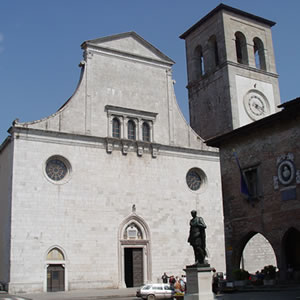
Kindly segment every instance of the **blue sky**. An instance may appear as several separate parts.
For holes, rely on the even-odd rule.
[[[0,144],[8,134],[6,132],[15,118],[19,118],[21,122],[37,120],[54,113],[73,93],[78,82],[80,70],[78,65],[82,58],[81,43],[86,40],[131,31],[136,32],[176,62],[173,68],[173,77],[176,82],[175,89],[178,102],[186,118],[188,118],[188,110],[185,50],[184,41],[178,37],[222,1],[212,0],[108,0],[17,0],[0,0],[0,99],[1,103],[0,118]],[[276,22],[272,30],[274,47],[282,101],[290,100],[300,96],[299,88],[300,50],[299,32],[300,28],[299,22],[300,0],[253,0],[249,1],[233,0],[225,0],[221,2]]]

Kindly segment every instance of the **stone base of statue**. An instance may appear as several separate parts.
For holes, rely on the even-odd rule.
[[[184,296],[184,300],[214,300],[214,295],[212,291],[212,269],[209,264],[199,264],[195,265],[187,266],[184,270],[186,273],[186,285],[187,289]]]

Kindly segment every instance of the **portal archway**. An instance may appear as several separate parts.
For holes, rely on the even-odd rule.
[[[50,248],[47,252],[45,262],[45,270],[46,278],[44,282],[44,291],[46,292],[67,291],[68,289],[67,282],[66,261],[64,252],[59,246],[55,246]]]
[[[142,218],[133,213],[120,224],[119,236],[120,245],[119,252],[119,287],[133,287],[140,286],[147,282],[151,281],[151,266],[150,243],[150,234],[148,226]]]
[[[244,269],[253,274],[257,271],[261,271],[265,266],[270,265],[277,266],[276,257],[275,253],[271,244],[263,235],[259,233],[255,233],[247,242],[244,248],[242,253],[240,266]]]
[[[283,264],[282,268],[285,272],[285,275],[286,279],[293,279],[300,280],[300,231],[292,227],[286,232],[282,240],[283,258]],[[290,275],[287,271],[289,267],[294,271]]]

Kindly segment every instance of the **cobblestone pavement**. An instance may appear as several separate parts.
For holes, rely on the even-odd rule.
[[[0,294],[0,300],[30,300],[29,298],[25,298],[17,296],[10,295],[4,294]]]
[[[216,296],[215,299],[220,300],[300,300],[300,289],[296,290],[285,291],[261,292],[250,292],[236,293],[220,295]]]
[[[134,288],[132,289],[106,290],[86,290],[65,292],[47,293],[34,294],[16,295],[9,295],[4,293],[0,293],[0,300],[99,300],[105,300],[103,299],[112,300],[141,300],[141,299],[134,297],[136,289]],[[299,289],[295,289],[280,291],[282,290],[272,291],[248,292],[237,292],[229,294],[223,294],[215,296],[215,300],[300,300],[300,287]]]
[[[28,294],[11,295],[5,294],[0,294],[0,300],[6,299],[7,300],[86,300],[84,299],[93,300],[100,299],[105,300],[103,299],[108,299],[112,300],[114,298],[120,299],[124,298],[128,298],[133,299],[136,293],[137,288],[123,288],[119,289],[94,289],[78,290],[74,290],[66,292],[40,293]]]

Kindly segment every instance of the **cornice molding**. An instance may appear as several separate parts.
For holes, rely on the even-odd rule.
[[[106,105],[105,108],[108,114],[122,115],[124,114],[129,115],[133,117],[145,119],[149,120],[154,120],[158,114],[158,113],[146,111],[139,110],[122,107],[109,105]]]
[[[206,86],[205,82],[208,80],[212,80],[213,81],[217,79],[211,79],[213,78],[211,77],[215,75],[215,73],[219,72],[222,68],[230,66],[249,71],[256,73],[262,74],[268,77],[272,77],[277,79],[280,76],[276,73],[272,73],[264,70],[249,66],[249,65],[242,64],[235,62],[230,61],[226,61],[219,66],[217,67],[213,70],[207,72],[207,73],[197,80],[191,80],[186,87],[189,89],[200,89]],[[239,75],[243,76],[240,74],[239,74]]]
[[[166,156],[181,157],[197,159],[201,157],[205,160],[219,160],[219,155],[218,151],[211,151],[170,145],[166,145],[153,142],[146,142],[134,140],[120,139],[109,137],[100,137],[83,135],[79,134],[59,132],[46,130],[28,128],[18,127],[11,127],[8,132],[13,136],[10,138],[31,141],[47,143],[54,143],[64,145],[72,145],[95,148],[106,149],[107,153],[111,153],[114,151],[122,151],[125,157],[127,153],[136,152],[138,156],[149,154],[154,158],[160,155]]]
[[[93,45],[89,45],[87,49],[85,50],[88,55],[91,55],[92,53],[101,54],[109,56],[113,56],[122,59],[133,61],[150,65],[163,68],[165,69],[167,68],[171,68],[173,64],[167,61],[152,58],[136,54],[132,54],[132,53],[115,49]],[[92,56],[89,57],[92,58]]]

